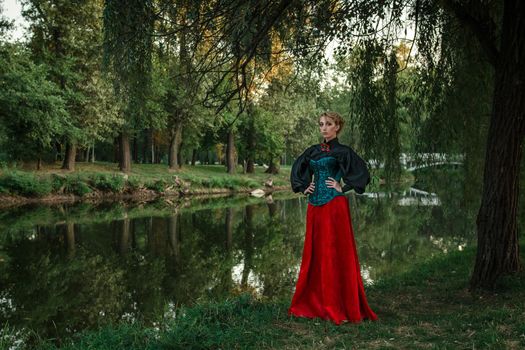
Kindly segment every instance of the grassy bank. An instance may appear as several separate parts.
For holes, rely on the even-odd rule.
[[[454,252],[414,267],[411,272],[398,276],[393,276],[367,288],[368,301],[378,315],[379,321],[336,326],[326,321],[290,318],[286,314],[289,299],[271,302],[246,295],[241,295],[228,301],[214,304],[207,304],[180,310],[175,320],[167,321],[157,328],[143,327],[138,324],[123,324],[81,334],[72,339],[61,340],[61,349],[261,349],[267,348],[304,349],[360,348],[365,349],[516,349],[525,347],[525,273],[503,278],[497,290],[473,295],[467,291],[466,286],[475,254],[474,248],[461,252]],[[56,345],[49,342],[39,341],[39,348],[54,349]],[[9,329],[4,329],[4,335],[9,334]]]
[[[114,163],[77,163],[75,172],[67,172],[60,169],[60,164],[49,166],[40,171],[6,168],[0,170],[0,195],[7,196],[38,199],[54,196],[74,196],[84,198],[94,198],[102,196],[117,196],[139,194],[145,196],[213,193],[224,192],[249,191],[258,188],[264,188],[264,183],[270,179],[276,188],[289,186],[289,167],[282,170],[280,174],[274,175],[265,173],[264,167],[258,167],[254,174],[242,174],[242,169],[238,169],[237,174],[230,175],[225,172],[224,166],[218,165],[208,165],[186,166],[176,171],[170,171],[164,164],[135,164],[131,172],[127,174],[120,172]]]

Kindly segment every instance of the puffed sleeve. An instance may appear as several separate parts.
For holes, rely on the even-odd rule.
[[[312,175],[310,170],[309,163],[310,158],[309,156],[311,148],[308,148],[295,160],[292,166],[290,176],[290,180],[293,192],[299,193],[297,192],[303,193],[310,184]]]
[[[360,194],[364,193],[366,185],[368,185],[370,181],[370,175],[365,161],[354,152],[350,147],[345,147],[345,150],[342,154],[339,162],[341,170],[343,174],[342,178],[345,184],[342,188],[343,193],[353,189]]]

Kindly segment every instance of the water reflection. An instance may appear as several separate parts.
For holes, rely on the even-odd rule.
[[[198,200],[180,203],[164,202],[133,204],[120,203],[92,205],[39,206],[13,209],[0,214],[0,321],[34,330],[44,337],[58,338],[80,330],[114,322],[140,320],[148,324],[176,314],[177,307],[209,300],[219,300],[246,291],[268,299],[291,298],[301,259],[307,201],[301,197],[284,195],[276,198],[227,198]],[[349,196],[363,278],[368,285],[384,276],[404,271],[417,262],[453,249],[462,249],[473,241],[472,212],[458,206],[454,200],[443,201],[440,206],[400,205],[403,194],[383,197]]]

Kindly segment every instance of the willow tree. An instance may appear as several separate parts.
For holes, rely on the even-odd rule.
[[[471,287],[492,287],[501,274],[516,272],[522,268],[519,257],[519,248],[517,224],[517,214],[520,167],[523,140],[525,135],[525,2],[518,0],[504,0],[503,5],[503,14],[500,19],[493,15],[481,1],[477,3],[477,13],[469,10],[460,4],[447,1],[446,3],[458,19],[469,27],[478,39],[495,71],[493,102],[487,141],[481,206],[477,218],[478,248],[475,265],[471,280]]]
[[[517,226],[517,212],[521,155],[521,149],[525,132],[525,95],[521,81],[524,75],[525,51],[525,5],[522,1],[512,0],[483,2],[479,1],[448,1],[436,3],[430,2],[433,8],[432,13],[427,19],[438,18],[437,23],[427,22],[428,28],[438,27],[439,39],[442,43],[456,41],[455,45],[447,47],[443,45],[439,63],[457,70],[458,65],[465,65],[464,60],[478,62],[480,57],[458,59],[457,50],[460,45],[457,41],[458,33],[467,32],[471,38],[477,41],[479,49],[477,53],[492,67],[492,71],[478,71],[482,77],[470,78],[481,83],[487,79],[494,90],[490,99],[492,105],[490,115],[485,148],[481,204],[476,221],[478,241],[476,260],[470,283],[471,288],[493,288],[500,276],[521,270]],[[487,88],[481,84],[476,89],[481,96]],[[468,124],[470,117],[463,117]],[[436,65],[435,70],[443,69]],[[443,123],[437,125],[442,129]]]

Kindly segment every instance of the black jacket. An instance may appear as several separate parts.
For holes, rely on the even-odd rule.
[[[295,161],[292,166],[290,177],[291,185],[294,192],[304,192],[312,180],[312,171],[310,167],[310,160],[318,160],[324,157],[334,157],[338,162],[343,175],[342,176],[344,184],[341,191],[346,192],[353,189],[360,194],[364,193],[366,185],[370,182],[370,175],[365,161],[357,155],[357,153],[350,147],[339,143],[337,137],[326,143],[316,144],[306,149]]]

